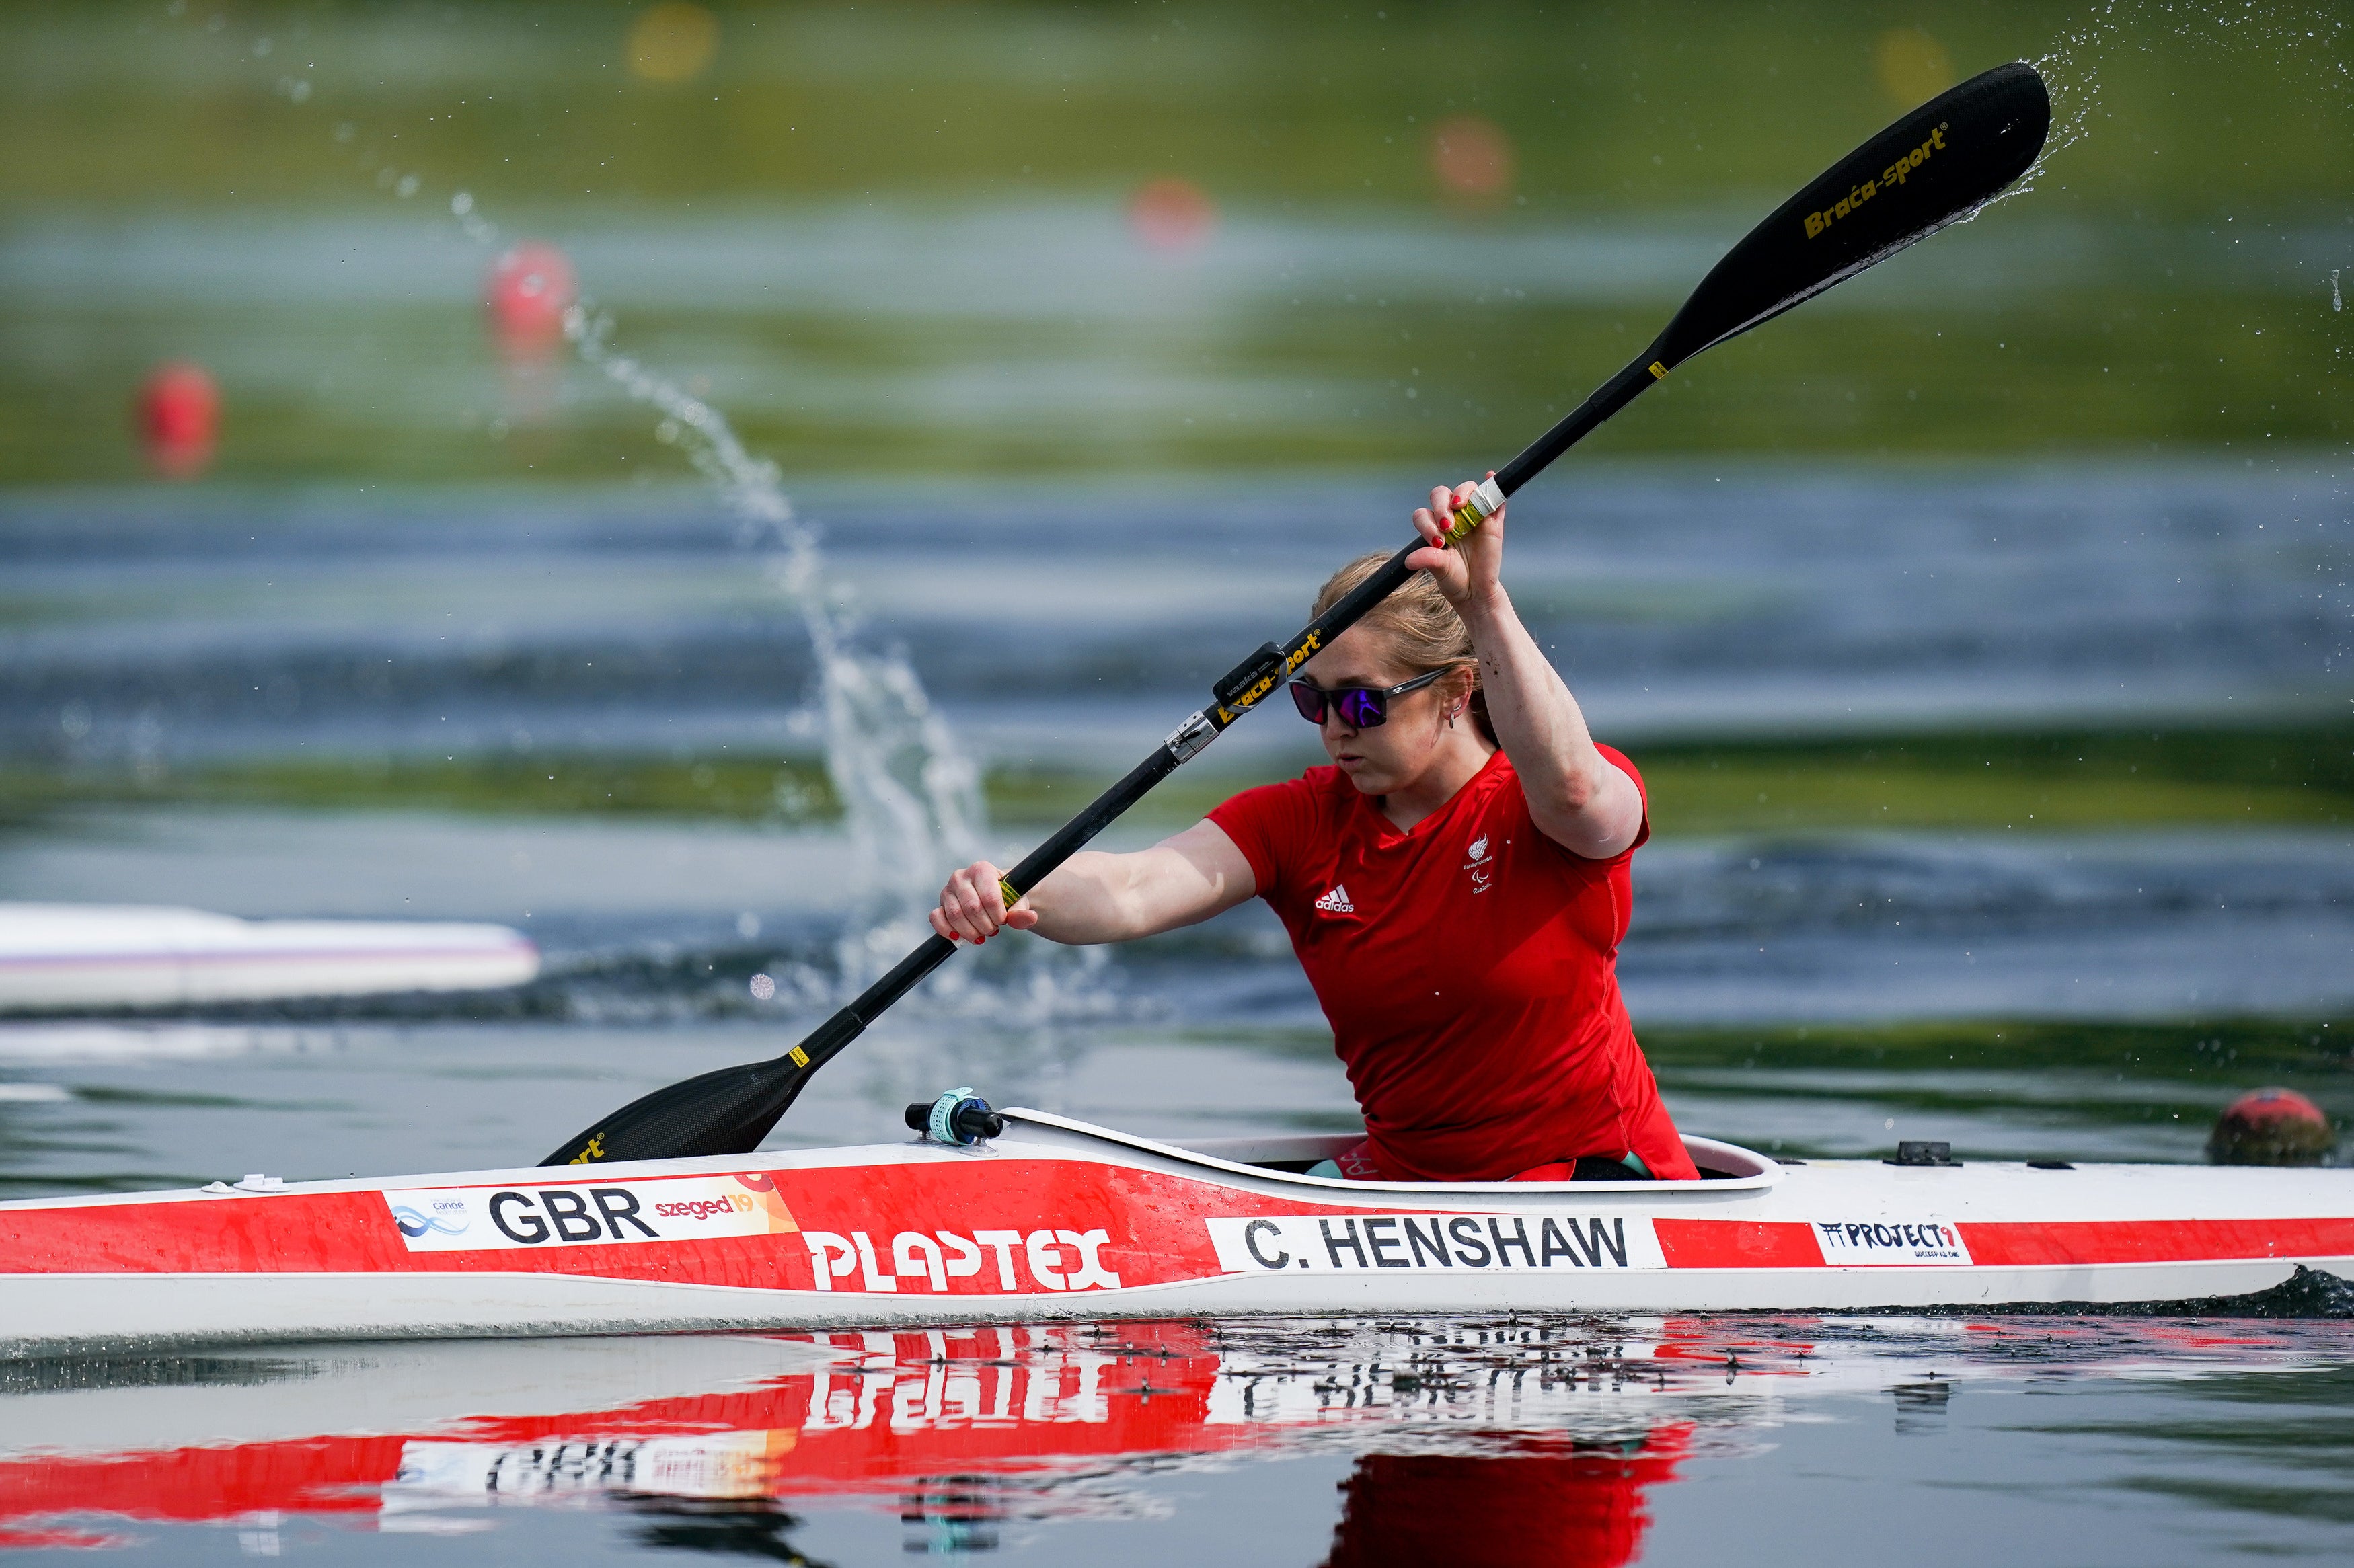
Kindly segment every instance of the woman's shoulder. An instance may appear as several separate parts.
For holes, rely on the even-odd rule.
[[[1595,745],[1597,751],[1606,759],[1627,775],[1647,797],[1648,789],[1640,771],[1631,758],[1617,747],[1596,741]]]
[[[1640,789],[1644,786],[1642,776],[1634,761],[1617,747],[1596,740],[1594,748],[1608,761],[1629,776]],[[1491,760],[1491,768],[1482,778],[1489,788],[1499,788],[1505,779],[1518,782],[1510,759],[1500,748]]]
[[[1343,790],[1350,788],[1336,767],[1310,768],[1299,778],[1256,787],[1232,797],[1207,813],[1207,819],[1225,832],[1250,863],[1259,895],[1274,902],[1284,883],[1284,867],[1315,853],[1312,846],[1330,835],[1320,830],[1336,821],[1336,780]]]
[[[1212,820],[1224,821],[1229,816],[1238,818],[1292,817],[1330,809],[1342,789],[1350,789],[1338,768],[1330,765],[1308,768],[1299,777],[1254,787],[1230,797],[1209,813]]]
[[[1606,867],[1624,864],[1634,850],[1649,839],[1648,787],[1635,764],[1616,747],[1596,741],[1596,749],[1608,763],[1623,771],[1636,786],[1643,804],[1644,819],[1634,843],[1617,855],[1602,860],[1590,860],[1548,838],[1537,828],[1524,791],[1509,758],[1500,751],[1471,787],[1482,794],[1473,810],[1480,817],[1491,820],[1498,811],[1518,821],[1525,821],[1532,831],[1527,842],[1546,845],[1553,853],[1549,857],[1580,868]]]

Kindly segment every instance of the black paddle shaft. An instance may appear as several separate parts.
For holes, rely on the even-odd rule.
[[[1563,453],[1686,360],[1771,318],[1983,207],[2031,167],[2049,132],[2051,101],[2031,65],[2016,61],[1982,73],[1914,111],[1826,171],[1752,230],[1718,262],[1650,346],[1495,474],[1491,489],[1458,506],[1447,535],[1459,540]],[[934,935],[779,1059],[721,1070],[653,1092],[592,1126],[549,1157],[546,1165],[744,1152],[754,1150],[814,1073],[957,949],[953,940]],[[1267,643],[1214,685],[1211,704],[1190,716],[1159,748],[1005,874],[1002,891],[1011,906],[1407,579],[1406,558],[1424,546],[1419,537],[1286,643]]]

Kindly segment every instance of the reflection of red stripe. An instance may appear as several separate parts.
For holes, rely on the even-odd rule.
[[[0,1463],[0,1518],[12,1523],[94,1511],[154,1520],[213,1521],[259,1510],[300,1510],[308,1512],[372,1512],[378,1505],[377,1489],[396,1475],[406,1438],[395,1436],[333,1436],[104,1456],[40,1456]]]
[[[1810,1225],[1806,1224],[1661,1219],[1654,1221],[1655,1231],[1668,1266],[1690,1268],[1820,1267],[1825,1263]]]
[[[1084,1457],[1090,1468],[1136,1454],[1222,1452],[1267,1440],[1266,1425],[1211,1423],[1208,1401],[1221,1365],[1192,1324],[1138,1324],[1104,1343],[1095,1419],[1074,1420],[1067,1404],[1083,1383],[1078,1361],[1049,1359],[1024,1367],[991,1358],[1003,1348],[996,1330],[946,1334],[947,1351],[924,1332],[894,1334],[890,1364],[835,1368],[833,1383],[864,1406],[870,1425],[851,1428],[809,1428],[813,1377],[795,1374],[737,1392],[659,1397],[612,1411],[525,1416],[468,1416],[436,1425],[415,1436],[341,1435],[104,1455],[24,1455],[0,1458],[0,1547],[23,1543],[27,1523],[91,1512],[156,1520],[224,1520],[267,1510],[319,1513],[375,1511],[410,1441],[471,1444],[492,1449],[663,1436],[701,1437],[720,1446],[758,1435],[768,1446],[760,1483],[770,1495],[896,1495],[939,1474],[1057,1476]],[[1006,1422],[942,1423],[929,1411],[905,1427],[899,1420],[953,1372],[1015,1382]],[[1024,1414],[1041,1383],[1051,1393],[1052,1415]],[[832,1349],[868,1336],[818,1336]],[[1370,1406],[1342,1414],[1376,1417],[1387,1408]],[[58,1539],[58,1545],[102,1544],[103,1541]]]
[[[2060,1266],[2245,1258],[2354,1257],[2354,1218],[2263,1220],[2183,1220],[2041,1223],[1964,1223],[1960,1226],[1973,1260],[1980,1266]]]

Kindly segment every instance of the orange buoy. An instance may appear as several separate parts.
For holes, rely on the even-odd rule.
[[[2208,1140],[2207,1151],[2211,1163],[2231,1165],[2309,1166],[2319,1164],[2335,1150],[2337,1132],[2328,1117],[2306,1097],[2286,1088],[2265,1087],[2243,1096],[2223,1111]]]
[[[1510,193],[1516,173],[1516,153],[1510,136],[1494,122],[1474,115],[1450,117],[1431,130],[1426,154],[1431,170],[1447,196],[1464,205],[1487,207],[1500,204]]]
[[[1181,178],[1168,177],[1150,181],[1134,192],[1127,207],[1131,233],[1149,249],[1172,253],[1193,250],[1207,240],[1216,227],[1217,214],[1214,202],[1197,185]]]
[[[563,339],[565,313],[577,299],[576,279],[567,258],[554,246],[527,241],[507,250],[496,260],[484,289],[484,301],[493,331],[503,351],[516,358],[545,357]]]
[[[143,383],[136,401],[135,418],[139,436],[149,462],[164,477],[184,480],[198,477],[209,465],[216,450],[220,401],[215,381],[203,367],[191,362],[171,362],[156,367]]]

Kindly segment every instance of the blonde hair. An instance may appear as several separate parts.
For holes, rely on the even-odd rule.
[[[1479,662],[1467,626],[1427,573],[1418,571],[1356,622],[1378,635],[1389,655],[1416,676],[1452,667],[1468,667],[1473,678],[1468,709],[1482,734],[1491,744],[1497,740],[1479,683]],[[1389,561],[1389,555],[1376,551],[1348,562],[1331,576],[1316,596],[1310,620],[1321,615]]]

